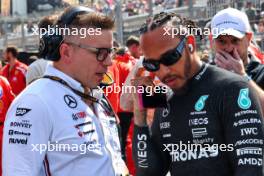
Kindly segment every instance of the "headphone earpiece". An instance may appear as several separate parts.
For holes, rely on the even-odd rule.
[[[193,52],[194,48],[193,49],[193,44],[188,44],[188,45],[190,52]]]
[[[59,53],[60,46],[63,40],[63,36],[55,32],[51,35],[52,34],[46,34],[40,38],[39,49],[39,55],[45,59],[48,60],[54,61],[58,61],[60,58],[60,51]],[[56,25],[53,26],[51,30],[53,31],[57,31],[55,28],[59,26],[57,24],[59,24],[66,27],[72,23],[72,22],[76,17],[78,15],[94,12],[92,9],[79,6],[81,7],[74,7],[68,12],[62,15],[58,21]]]
[[[45,34],[40,40],[39,52],[41,57],[43,57],[45,59],[53,61],[58,61],[60,57],[59,51],[60,45],[63,39],[64,38],[60,35],[51,35]]]

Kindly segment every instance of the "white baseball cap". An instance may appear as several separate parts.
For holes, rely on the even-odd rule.
[[[237,38],[242,38],[244,37],[246,33],[251,32],[251,29],[247,15],[245,13],[233,8],[228,8],[218,12],[213,18],[211,22],[211,31],[214,39],[218,37],[220,35],[231,35]]]

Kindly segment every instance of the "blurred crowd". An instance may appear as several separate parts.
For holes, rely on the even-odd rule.
[[[149,1],[147,0],[125,0],[122,4],[122,10],[124,14],[124,15],[131,16],[143,14],[149,12]],[[183,5],[188,5],[188,0],[154,0],[153,3],[153,10],[162,10],[175,8],[185,6]],[[109,14],[110,13],[114,10],[115,6],[113,1],[105,1],[103,2],[99,1],[96,3],[94,3],[93,8],[97,10],[98,11]],[[196,1],[193,1],[193,3],[196,3]]]

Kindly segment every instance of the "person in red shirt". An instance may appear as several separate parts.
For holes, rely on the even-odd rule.
[[[126,47],[128,48],[129,52],[130,55],[137,59],[139,59],[142,54],[141,48],[140,45],[139,38],[135,36],[129,36],[129,37],[126,42]]]
[[[119,71],[115,60],[113,60],[112,64],[108,69],[108,70],[107,74],[112,78],[114,83],[112,85],[108,86],[105,88],[105,92],[106,96],[110,102],[111,105],[115,113],[117,114],[119,106],[119,98],[120,94],[117,89],[115,92],[115,87],[120,85],[119,82]]]
[[[136,59],[133,57],[127,52],[126,52],[124,48],[119,48],[116,54],[115,59],[117,67],[119,71],[119,86],[122,90],[123,83],[125,83],[125,81],[128,75],[132,69],[136,62]],[[120,122],[121,132],[121,149],[123,158],[126,162],[127,164],[126,151],[127,137],[129,129],[131,122],[131,120],[133,116],[133,112],[125,111],[120,107],[120,102],[119,104],[117,114],[119,118]],[[122,92],[121,93],[120,91],[118,100],[119,100]],[[130,170],[129,170],[130,172],[132,171]]]
[[[2,163],[2,143],[3,131],[3,127],[5,119],[6,113],[11,103],[15,97],[15,95],[13,93],[10,85],[6,78],[2,76],[0,76],[0,163]],[[0,175],[2,175],[2,168],[0,164]]]
[[[21,62],[17,59],[18,52],[16,47],[7,47],[4,53],[4,61],[7,62],[8,62],[8,64],[4,66],[1,72],[1,75],[7,78],[15,95],[18,95],[26,86],[26,78],[27,66]]]

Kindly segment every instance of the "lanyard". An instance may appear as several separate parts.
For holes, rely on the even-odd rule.
[[[43,78],[47,78],[60,83],[61,84],[65,86],[71,90],[76,94],[82,98],[89,100],[93,102],[97,102],[98,104],[99,100],[98,99],[94,97],[87,94],[81,92],[71,87],[67,82],[60,78],[55,76],[46,75],[44,76],[43,77]]]
[[[71,90],[76,94],[82,98],[86,99],[87,100],[91,100],[89,101],[95,102],[101,105],[107,114],[111,116],[116,116],[111,106],[108,102],[104,95],[103,96],[102,100],[99,101],[98,99],[94,97],[87,94],[81,92],[71,87],[67,82],[60,78],[55,76],[46,75],[41,78],[45,78],[50,79],[59,83],[65,86]]]

